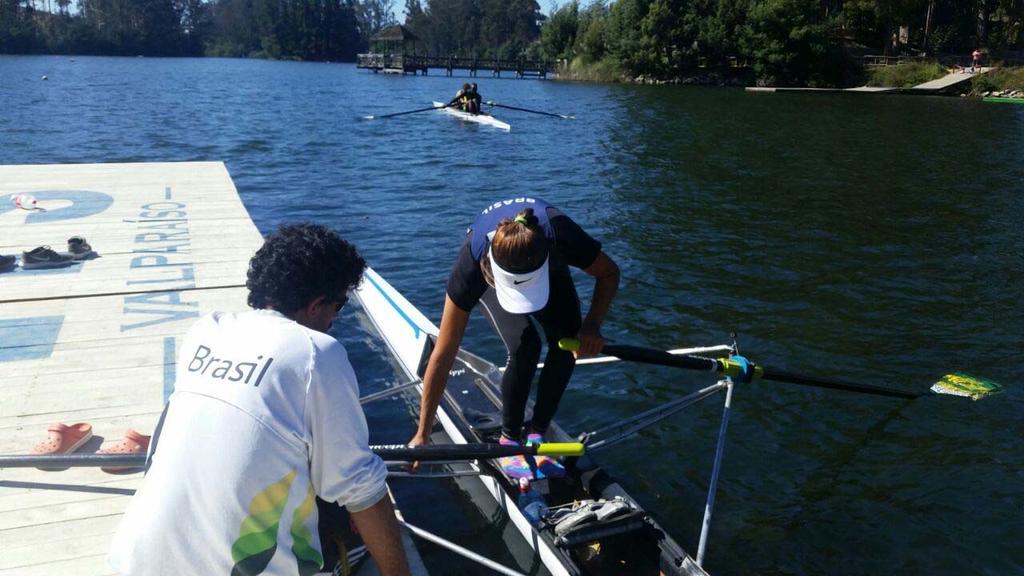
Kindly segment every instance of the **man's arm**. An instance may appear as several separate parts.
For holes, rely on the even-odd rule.
[[[424,444],[428,442],[437,408],[445,388],[448,376],[455,359],[469,319],[469,312],[463,310],[451,300],[451,296],[446,296],[438,337],[424,373],[418,430],[409,444],[414,445]]]
[[[375,504],[361,511],[350,513],[361,537],[375,561],[382,576],[406,576],[410,573],[393,506],[389,496],[385,495]]]
[[[590,266],[583,270],[589,275],[595,277],[595,285],[590,306],[587,315],[577,336],[580,342],[580,350],[576,353],[577,357],[593,356],[600,352],[604,345],[604,340],[600,332],[600,328],[605,318],[618,289],[620,274],[617,264],[602,251]]]

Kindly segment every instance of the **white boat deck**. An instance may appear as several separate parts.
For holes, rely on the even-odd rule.
[[[118,441],[129,427],[149,434],[173,385],[177,343],[198,316],[213,310],[242,310],[246,308],[245,274],[249,260],[262,241],[222,163],[0,166],[0,255],[18,254],[44,244],[65,252],[69,236],[83,235],[100,256],[65,268],[46,270],[15,269],[0,274],[0,454],[21,454],[46,437],[48,424],[90,422],[95,437],[78,452],[94,452],[104,442]],[[110,539],[132,492],[141,484],[142,474],[113,476],[91,467],[49,472],[32,469],[0,469],[0,575],[71,574],[110,574],[105,558]],[[9,197],[23,193],[33,194],[45,211],[27,211],[15,208]]]

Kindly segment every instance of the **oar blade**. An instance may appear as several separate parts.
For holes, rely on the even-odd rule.
[[[946,374],[931,387],[931,391],[937,394],[952,395],[966,397],[977,400],[1002,392],[1002,386],[990,380],[984,379],[961,373]]]

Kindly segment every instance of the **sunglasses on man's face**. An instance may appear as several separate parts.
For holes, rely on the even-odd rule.
[[[335,307],[335,314],[339,313],[340,311],[348,301],[349,299],[348,295],[345,295],[333,300]]]

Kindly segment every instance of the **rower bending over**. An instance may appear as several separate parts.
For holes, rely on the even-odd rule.
[[[472,224],[448,280],[446,298],[437,341],[424,374],[419,426],[409,445],[427,444],[437,409],[473,307],[481,302],[485,315],[509,351],[502,381],[502,444],[515,444],[522,441],[525,408],[541,351],[541,339],[533,323],[542,326],[549,349],[539,379],[533,414],[526,436],[526,443],[541,443],[575,367],[576,356],[557,347],[558,339],[574,334],[581,343],[578,357],[596,355],[605,344],[599,330],[619,285],[619,268],[601,249],[601,244],[556,208],[539,199],[521,198],[495,203],[480,214]],[[597,279],[586,319],[581,321],[580,303],[568,266],[578,267]],[[535,476],[529,462],[522,455],[498,460],[508,476],[515,478]],[[560,464],[547,457],[537,457],[536,467],[542,476],[564,475]]]

